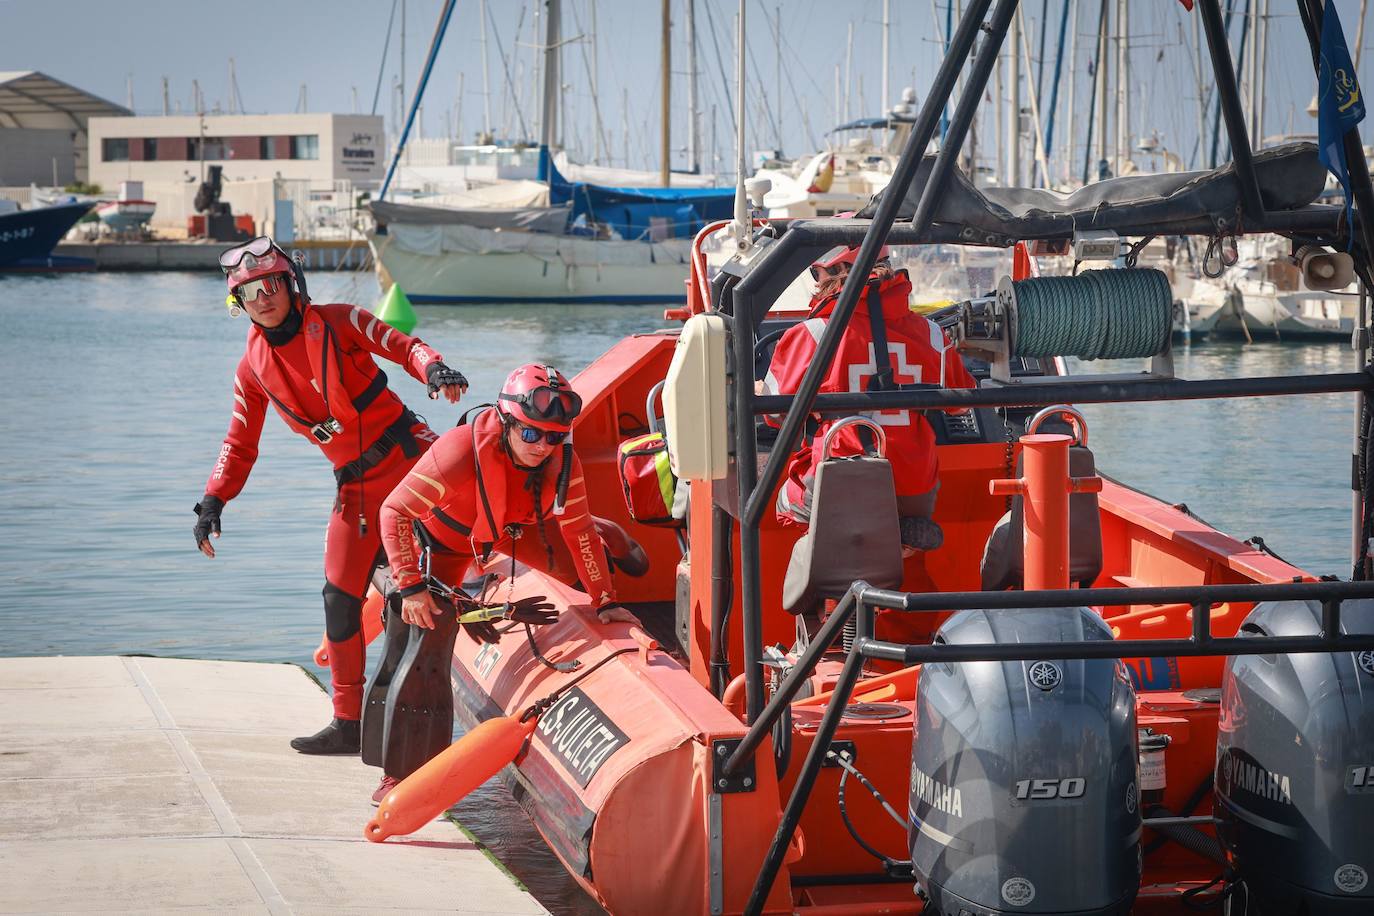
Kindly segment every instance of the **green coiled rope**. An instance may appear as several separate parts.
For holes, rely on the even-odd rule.
[[[1168,345],[1172,327],[1172,290],[1164,273],[1153,268],[1090,270],[1073,277],[1046,277],[1017,281],[1004,278],[998,288],[998,298],[1012,317],[1012,352],[1019,356],[1044,357],[1066,355],[1085,359],[1147,357],[1162,353]]]

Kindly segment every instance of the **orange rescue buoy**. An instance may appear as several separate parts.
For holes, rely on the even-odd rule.
[[[531,715],[524,723],[513,717],[501,716],[483,722],[398,784],[382,801],[375,816],[365,825],[364,834],[369,841],[380,843],[390,836],[410,834],[439,815],[516,759],[539,718]]]
[[[381,631],[383,627],[381,611],[383,603],[382,595],[374,589],[369,589],[361,614],[361,625],[364,645],[370,644]],[[329,667],[328,637],[324,636],[313,656],[315,663],[320,667],[325,668]]]

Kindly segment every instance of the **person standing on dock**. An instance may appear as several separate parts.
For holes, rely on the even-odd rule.
[[[373,360],[374,353],[395,362],[428,387],[432,399],[441,393],[455,404],[468,387],[463,375],[444,364],[442,356],[417,338],[401,333],[359,307],[343,304],[316,305],[310,302],[302,269],[268,237],[261,237],[223,252],[219,260],[227,281],[231,313],[246,309],[251,320],[245,351],[235,371],[230,425],[200,502],[196,506],[195,541],[202,553],[213,559],[224,505],[242,491],[258,454],[258,443],[269,402],[292,430],[313,440],[333,466],[338,492],[327,528],[323,596],[333,692],[333,719],[319,733],[291,740],[291,747],[304,754],[358,753],[366,649],[361,630],[362,601],[374,569],[384,561],[378,517],[381,502],[437,437],[387,386],[387,378]]]

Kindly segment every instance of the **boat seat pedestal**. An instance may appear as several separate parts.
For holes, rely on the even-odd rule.
[[[1024,588],[1024,500],[1020,495],[1012,497],[1011,509],[1001,517],[989,536],[981,564],[982,589],[988,591]],[[1102,541],[1097,493],[1074,493],[1069,496],[1069,522],[1070,528],[1069,575],[1070,582],[1086,587],[1096,580],[1102,569]],[[1069,474],[1076,478],[1095,476],[1095,459],[1090,449],[1080,446],[1069,447]],[[1016,476],[1024,475],[1024,458],[1018,458]]]

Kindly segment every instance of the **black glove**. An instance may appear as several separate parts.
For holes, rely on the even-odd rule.
[[[212,533],[218,535],[221,531],[221,513],[225,504],[222,499],[206,494],[194,507],[198,519],[193,529],[197,547],[200,548],[210,537]]]
[[[461,625],[464,631],[474,642],[494,644],[500,642],[500,635],[493,624],[489,620],[475,623],[465,623]]]
[[[525,597],[507,605],[504,616],[508,619],[521,623],[536,625],[545,625],[555,622],[558,616],[553,604],[549,603],[543,595]]]
[[[441,361],[436,361],[429,364],[426,368],[427,387],[430,398],[435,397],[443,387],[450,385],[457,385],[465,391],[470,384],[462,373],[449,367]]]

